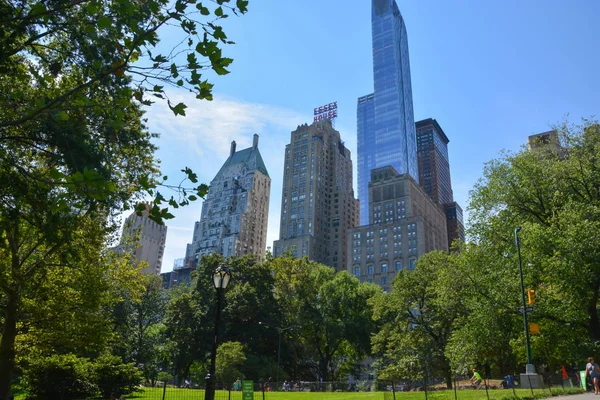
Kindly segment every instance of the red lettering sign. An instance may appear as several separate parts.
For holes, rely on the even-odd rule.
[[[331,119],[337,117],[337,101],[326,104],[327,105],[321,106],[313,109],[314,118],[314,122],[320,121],[326,119]]]

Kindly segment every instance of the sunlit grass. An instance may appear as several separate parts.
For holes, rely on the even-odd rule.
[[[264,400],[393,400],[392,392],[268,392],[264,394]],[[488,398],[497,400],[506,399],[515,399],[514,395],[522,399],[532,399],[532,391],[528,389],[515,389],[514,394],[512,389],[491,389],[486,393],[485,389],[475,390],[458,389],[456,393],[452,390],[444,390],[428,391],[427,400],[471,400]],[[163,400],[163,395],[165,400],[204,400],[204,390],[176,388],[168,387],[164,393],[162,388],[146,388],[141,392],[125,396],[126,400]],[[575,388],[564,390],[559,387],[550,389],[533,389],[534,397],[539,399],[548,398],[559,395],[582,393],[580,389]],[[418,392],[396,392],[396,400],[425,400],[427,396],[423,390]],[[242,400],[242,392],[230,392],[217,390],[215,394],[215,400]],[[263,400],[263,392],[254,392],[254,400]],[[20,394],[15,397],[15,400],[26,400],[26,395]]]

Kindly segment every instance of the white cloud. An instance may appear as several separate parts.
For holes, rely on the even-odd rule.
[[[174,104],[182,102],[188,106],[185,117],[175,117],[166,103],[156,103],[148,111],[146,115],[151,130],[161,135],[156,143],[159,147],[157,154],[162,163],[162,172],[170,177],[171,183],[178,183],[183,176],[180,170],[186,166],[197,172],[199,182],[210,183],[229,154],[231,141],[236,140],[238,150],[251,146],[254,132],[259,135],[259,149],[271,178],[271,188],[267,242],[266,246],[272,246],[273,241],[278,238],[285,145],[289,143],[290,132],[303,123],[310,123],[311,116],[276,106],[243,102],[230,99],[216,99],[211,102],[196,100],[192,94],[169,94],[170,101]],[[188,206],[173,211],[175,218],[167,222],[168,228],[166,248],[163,260],[163,271],[171,271],[174,259],[184,257],[186,244],[191,242],[194,222],[200,219],[201,202],[195,202]]]

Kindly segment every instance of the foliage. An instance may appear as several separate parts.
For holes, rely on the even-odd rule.
[[[154,156],[153,135],[146,128],[141,106],[152,104],[151,98],[165,99],[175,114],[185,114],[185,104],[172,104],[165,93],[164,86],[180,87],[194,92],[199,99],[210,99],[212,84],[200,74],[207,68],[220,75],[225,74],[232,60],[222,56],[221,47],[230,43],[219,23],[230,12],[245,13],[247,0],[238,0],[234,6],[223,0],[210,7],[195,0],[107,1],[103,0],[3,1],[0,6],[0,106],[3,112],[0,116],[0,178],[5,183],[0,190],[0,249],[3,261],[0,265],[0,298],[4,317],[0,347],[0,397],[7,397],[10,390],[11,374],[20,358],[18,343],[27,334],[27,342],[36,341],[36,347],[22,346],[30,353],[41,353],[69,338],[67,349],[81,351],[88,344],[73,337],[72,330],[80,338],[84,336],[86,323],[90,322],[87,332],[106,332],[95,310],[88,313],[96,319],[87,321],[88,311],[105,303],[88,303],[77,312],[74,301],[56,305],[56,321],[44,320],[32,305],[62,299],[61,294],[74,294],[73,299],[85,303],[85,296],[78,295],[98,284],[97,292],[106,294],[110,288],[100,276],[111,277],[104,256],[84,257],[73,243],[79,234],[93,222],[97,225],[91,239],[98,253],[114,227],[110,223],[116,214],[133,207],[141,213],[143,206],[134,206],[145,196],[155,197],[149,216],[159,222],[172,216],[164,204],[179,207],[204,195],[208,186],[200,184],[187,189],[179,185],[171,186],[177,193],[168,200],[157,190],[158,185],[168,186],[160,175]],[[50,330],[62,322],[72,328],[64,338]],[[165,32],[179,45],[164,48],[158,44]],[[98,281],[76,281],[76,274],[88,272]],[[190,182],[197,185],[197,177],[188,167],[183,172]],[[98,273],[86,268],[84,261],[92,265],[103,264]],[[127,268],[119,268],[118,277],[124,278]]]
[[[94,360],[94,375],[95,381],[103,397],[107,398],[111,395],[119,396],[131,393],[137,391],[142,380],[142,374],[132,363],[124,364],[119,357],[105,354]]]
[[[540,323],[541,334],[531,338],[535,363],[545,363],[555,370],[562,363],[573,363],[596,350],[593,343],[600,339],[600,320],[598,312],[598,301],[600,290],[599,236],[600,228],[600,167],[599,152],[600,126],[597,121],[583,120],[581,126],[565,123],[557,127],[559,142],[512,154],[508,153],[486,165],[483,178],[474,188],[469,209],[472,217],[470,232],[474,244],[468,248],[468,257],[473,263],[464,263],[471,286],[469,290],[471,312],[461,334],[463,342],[472,343],[465,330],[472,330],[472,336],[483,337],[491,333],[489,341],[497,353],[495,357],[485,353],[483,347],[470,349],[471,355],[461,355],[471,359],[484,358],[494,362],[500,368],[511,360],[501,360],[498,351],[511,347],[520,364],[525,362],[524,338],[521,315],[515,312],[521,305],[517,258],[514,231],[517,226],[522,226],[520,233],[525,287],[536,290],[535,311],[529,316],[530,322]],[[459,354],[457,342],[454,353]]]
[[[127,362],[132,362],[142,369],[145,380],[152,383],[156,381],[160,368],[165,365],[166,351],[164,344],[166,340],[165,335],[166,328],[163,322],[165,310],[168,301],[166,292],[162,291],[162,280],[160,276],[149,275],[144,277],[145,281],[145,290],[139,299],[135,299],[127,293],[123,293],[123,300],[116,304],[113,312],[114,330],[117,334],[112,345],[114,353],[118,355]]]
[[[373,336],[373,351],[378,357],[378,367],[382,379],[408,378],[414,380],[423,378],[427,374],[440,374],[446,378],[447,386],[451,388],[452,375],[449,361],[445,354],[446,347],[457,325],[465,314],[466,310],[460,294],[464,285],[459,273],[457,254],[438,251],[426,254],[419,259],[413,271],[405,270],[399,271],[392,283],[392,293],[380,293],[374,300],[374,318],[382,323],[382,329]]]
[[[172,381],[173,380],[173,376],[166,372],[162,371],[160,372],[159,372],[157,376],[157,380],[161,382],[166,382],[168,383]]]
[[[98,389],[94,382],[93,364],[87,359],[78,357],[69,353],[68,355],[55,355],[35,360],[30,363],[24,374],[24,387],[29,394],[28,398],[33,400],[38,399],[74,399],[94,395]]]
[[[212,342],[216,307],[216,295],[212,278],[212,273],[224,260],[222,256],[216,254],[202,258],[191,287],[187,288],[178,287],[172,292],[165,319],[166,333],[169,339],[168,348],[176,375],[180,377],[189,377],[191,365],[196,361],[206,365],[210,351],[210,346]],[[254,255],[229,259],[226,263],[232,272],[233,278],[222,299],[221,334],[228,341],[239,342],[256,353],[250,359],[263,356],[275,348],[268,342],[268,336],[262,335],[263,329],[258,322],[262,320],[271,320],[276,313],[277,308],[272,295],[273,278],[267,265],[257,263]],[[249,376],[254,376],[259,372],[250,365],[244,365],[240,369]]]
[[[275,299],[281,308],[282,316],[280,328],[293,327],[286,334],[296,339],[294,351],[297,357],[297,371],[293,371],[295,376],[318,378],[329,381],[357,371],[358,365],[370,351],[369,337],[373,331],[372,310],[367,301],[379,291],[377,286],[369,284],[360,284],[358,280],[344,271],[336,274],[332,268],[304,259],[295,259],[290,255],[267,261],[275,276]]]
[[[2,75],[3,109],[15,111],[0,115],[0,130],[4,143],[36,149],[48,156],[82,153],[78,160],[104,159],[113,143],[123,142],[122,127],[127,125],[128,113],[138,105],[151,105],[153,99],[164,99],[175,115],[185,115],[185,103],[171,104],[164,86],[185,89],[195,94],[198,99],[212,99],[212,84],[201,74],[206,68],[219,75],[227,74],[232,59],[222,56],[222,46],[232,44],[218,22],[229,16],[229,11],[236,14],[246,12],[248,0],[237,0],[236,5],[229,5],[230,0],[218,0],[216,7],[195,0],[105,1],[82,1],[64,0],[51,2],[29,0],[21,2],[3,2],[0,6],[0,71]],[[47,163],[53,176],[45,181],[65,188],[74,183],[89,194],[93,191],[100,197],[115,192],[115,179],[98,170],[81,168],[78,174],[63,170],[60,164]],[[129,181],[130,189],[156,194],[155,203],[151,216],[157,220],[170,217],[168,210],[158,208],[166,200],[154,190],[151,170],[145,169],[145,177]],[[86,117],[101,114],[108,129],[99,136],[68,135],[84,122],[94,126]],[[188,197],[186,190],[178,190],[183,199],[170,198],[169,205],[176,207],[205,194],[207,185],[198,185]],[[177,44],[165,47],[160,45],[160,38],[166,34]],[[196,175],[186,167],[184,172],[192,183],[196,183]],[[124,197],[125,207],[132,205]]]
[[[246,357],[244,353],[244,346],[238,342],[225,342],[220,344],[217,351],[216,360],[216,376],[222,384],[224,388],[230,388],[237,378],[242,376],[240,369],[246,360]]]

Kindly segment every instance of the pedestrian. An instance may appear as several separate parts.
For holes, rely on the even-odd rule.
[[[599,383],[600,375],[600,367],[595,363],[593,358],[589,356],[588,361],[586,368],[586,379],[588,375],[591,379],[593,384],[595,395],[599,395],[600,393]]]
[[[240,390],[241,382],[239,376],[236,381],[234,383],[234,389],[235,391],[239,391]]]

